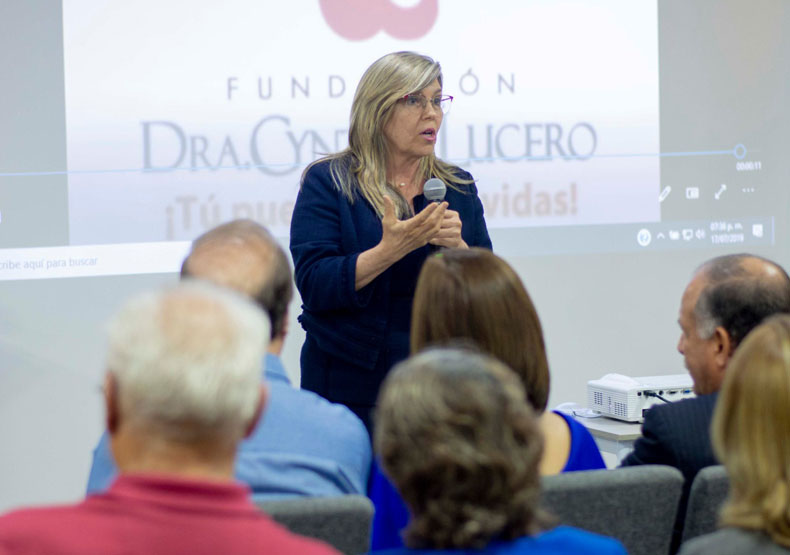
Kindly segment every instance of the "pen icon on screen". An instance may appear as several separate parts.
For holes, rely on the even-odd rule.
[[[661,192],[658,197],[659,203],[661,203],[667,198],[671,191],[671,187],[670,186],[666,186]]]

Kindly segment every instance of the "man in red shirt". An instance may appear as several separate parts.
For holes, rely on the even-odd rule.
[[[120,475],[108,491],[72,506],[20,510],[0,517],[0,554],[180,554],[208,554],[293,553],[322,555],[336,552],[321,543],[293,535],[260,512],[250,500],[249,488],[232,480],[236,445],[251,432],[265,404],[267,391],[260,381],[260,365],[270,333],[267,316],[242,296],[205,284],[185,282],[165,291],[143,295],[128,302],[111,322],[106,376],[104,387],[107,426]]]

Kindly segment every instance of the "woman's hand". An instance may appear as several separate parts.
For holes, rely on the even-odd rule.
[[[412,251],[427,244],[437,238],[442,231],[446,216],[448,203],[444,202],[440,203],[432,203],[415,216],[406,220],[399,220],[395,214],[395,207],[391,198],[384,196],[385,210],[382,222],[382,238],[378,245],[360,254],[357,260],[355,285],[356,291],[368,284],[390,266]],[[460,238],[460,219],[458,219],[459,228],[458,234]]]
[[[463,239],[461,234],[462,228],[462,224],[459,213],[453,210],[447,209],[444,214],[439,232],[428,242],[434,245],[451,248],[469,248]]]
[[[382,221],[383,233],[381,243],[385,251],[390,252],[393,258],[393,263],[415,249],[423,246],[434,239],[441,232],[448,204],[444,202],[440,203],[432,203],[416,215],[406,220],[398,220],[395,214],[395,207],[391,198],[385,196],[385,212]]]

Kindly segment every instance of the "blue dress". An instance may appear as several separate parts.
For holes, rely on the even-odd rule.
[[[408,509],[395,488],[381,471],[376,460],[374,459],[370,479],[369,496],[375,508],[372,530],[372,549],[384,549],[403,546],[403,541],[399,532],[407,526],[409,519]],[[599,450],[589,431],[571,417],[557,411],[553,411],[564,418],[569,427],[571,439],[571,445],[568,458],[562,472],[602,469],[606,468]]]
[[[301,356],[301,387],[313,391],[332,401],[345,404],[370,427],[370,410],[375,403],[380,385],[392,365],[406,358],[409,353],[409,334],[413,294],[422,264],[435,248],[428,245],[413,251],[396,263],[359,291],[355,291],[356,261],[360,253],[377,245],[382,238],[382,224],[373,207],[359,196],[352,204],[332,182],[328,162],[319,162],[307,172],[296,201],[291,225],[290,248],[294,260],[295,280],[303,302],[299,321],[307,333]],[[492,248],[476,187],[472,184],[458,186],[459,190],[448,187],[445,199],[451,209],[458,212],[462,223],[462,236],[467,245]],[[415,213],[420,211],[428,204],[423,194],[413,198]],[[459,177],[471,179],[469,174],[458,169]]]

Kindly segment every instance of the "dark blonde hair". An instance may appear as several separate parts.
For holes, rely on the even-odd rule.
[[[360,197],[370,203],[379,216],[384,217],[384,196],[390,196],[395,204],[398,217],[404,217],[410,213],[410,206],[392,186],[387,184],[386,165],[388,154],[388,145],[383,130],[392,115],[397,102],[406,95],[422,90],[437,79],[441,86],[443,80],[440,64],[429,57],[413,52],[403,51],[385,55],[374,62],[364,73],[359,83],[352,103],[349,133],[349,146],[345,150],[318,160],[307,167],[302,176],[302,181],[312,166],[328,160],[333,181],[352,204]],[[451,187],[472,182],[459,176],[459,168],[441,160],[431,153],[421,159],[418,178],[427,179],[433,176],[440,178]]]
[[[738,348],[728,366],[712,422],[712,436],[715,452],[726,468],[730,479],[730,495],[722,510],[721,521],[723,525],[765,532],[775,543],[790,548],[790,315],[778,315],[768,319],[749,334]]]
[[[550,381],[542,329],[536,310],[524,286],[515,271],[502,259],[485,248],[444,250],[427,259],[418,278],[414,300],[411,333],[411,352],[415,354],[427,346],[447,344],[460,339],[470,340],[482,350],[505,363],[517,374],[526,390],[528,400],[536,411],[543,412],[547,405]]]
[[[510,540],[540,531],[545,518],[538,508],[540,493],[539,465],[543,443],[536,417],[525,399],[523,388],[511,371],[493,357],[468,350],[454,349],[430,349],[397,365],[385,380],[376,408],[375,447],[385,472],[394,482],[413,515],[405,534],[407,546],[438,549],[461,548],[482,548],[493,539]]]

